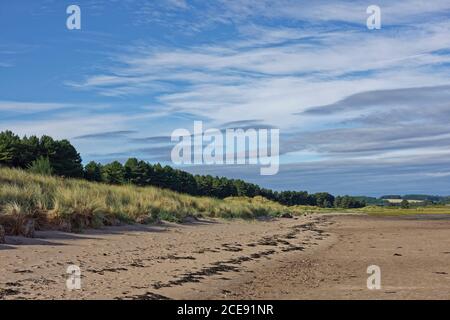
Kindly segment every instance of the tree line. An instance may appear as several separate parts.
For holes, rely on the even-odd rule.
[[[55,140],[51,137],[45,135],[39,138],[35,136],[25,137],[21,138],[10,131],[0,132],[0,165],[11,167],[26,169],[37,163],[41,159],[47,159],[51,165],[53,174],[61,176],[80,178],[83,177],[84,171],[80,155],[68,140]]]
[[[323,207],[355,208],[365,206],[364,202],[348,196],[336,197],[326,192],[311,194],[305,191],[275,191],[238,179],[232,179],[208,175],[194,175],[187,172],[157,163],[153,164],[134,158],[130,158],[123,164],[117,161],[106,164],[99,163],[92,161],[83,167],[80,155],[68,140],[55,140],[48,136],[37,137],[33,136],[21,138],[10,131],[0,132],[0,165],[25,169],[33,169],[41,173],[51,173],[59,176],[79,178],[83,178],[89,181],[113,184],[131,184],[139,186],[154,186],[196,196],[206,196],[220,198],[235,196],[243,196],[248,197],[261,196],[288,206],[297,205],[312,205]]]

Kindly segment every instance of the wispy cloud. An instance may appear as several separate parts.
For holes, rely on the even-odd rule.
[[[136,131],[128,130],[124,130],[120,131],[112,131],[83,135],[74,137],[74,139],[113,139],[121,137],[126,137],[130,134],[136,133]]]
[[[371,3],[361,0],[338,0],[334,1],[320,0],[313,1],[299,0],[280,0],[276,1],[266,0],[246,0],[236,1],[230,0],[208,1],[195,0],[183,1],[181,5],[176,5],[180,2],[171,0],[154,2],[141,0],[135,13],[140,23],[166,24],[172,21],[174,26],[185,32],[188,30],[196,33],[222,25],[241,25],[251,21],[259,21],[263,19],[269,21],[287,20],[297,22],[302,22],[314,25],[323,23],[338,22],[360,26],[365,26],[367,16],[366,9]],[[419,21],[434,19],[445,16],[450,10],[450,4],[445,0],[438,0],[431,2],[426,2],[419,0],[398,1],[380,0],[375,3],[382,8],[383,16],[383,23],[387,25],[397,25],[417,23]],[[173,13],[172,9],[189,9],[189,15],[176,15],[177,20],[173,21]],[[169,6],[169,10],[163,10]]]
[[[65,103],[53,103],[33,102],[29,102],[7,101],[0,101],[0,111],[8,111],[16,113],[32,113],[36,112],[54,110],[61,109],[70,108],[75,106],[75,104]]]
[[[438,67],[450,63],[450,55],[438,53],[450,46],[450,22],[441,22],[430,25],[425,23],[400,31],[387,30],[377,34],[362,30],[349,32],[345,31],[326,30],[304,38],[293,28],[285,28],[277,31],[260,33],[256,31],[256,43],[264,43],[264,47],[256,46],[252,39],[244,40],[251,32],[246,32],[245,37],[223,45],[204,45],[187,48],[137,47],[130,54],[126,53],[116,57],[119,67],[108,69],[102,74],[88,75],[85,80],[69,83],[75,88],[95,91],[108,96],[135,95],[152,95],[166,112],[187,112],[203,116],[211,116],[220,123],[238,119],[242,116],[260,118],[266,121],[290,123],[286,115],[299,109],[322,104],[331,103],[360,91],[379,90],[417,86],[427,83],[431,85],[447,84],[448,69]],[[264,26],[263,31],[271,28]]]
[[[450,4],[448,0],[424,1],[378,1],[382,15],[382,29],[370,31],[366,27],[367,1],[231,0],[205,1],[195,0],[131,1],[111,2],[95,0],[85,6],[97,15],[112,8],[130,19],[124,25],[128,32],[118,45],[109,46],[104,60],[85,68],[58,76],[71,93],[106,103],[110,108],[99,111],[92,107],[74,105],[70,103],[32,103],[0,101],[0,111],[17,117],[0,119],[0,126],[15,129],[19,132],[45,133],[57,136],[76,137],[75,142],[82,152],[97,159],[125,158],[128,153],[154,161],[168,159],[170,148],[167,141],[171,131],[181,126],[192,125],[193,119],[204,120],[205,127],[228,128],[280,128],[282,163],[280,175],[259,180],[276,187],[283,185],[293,187],[300,182],[314,189],[332,190],[326,183],[331,184],[342,190],[361,183],[361,175],[373,182],[374,187],[397,179],[412,191],[419,178],[436,180],[438,186],[448,169],[449,130],[450,100]],[[218,174],[243,175],[251,179],[262,179],[249,168],[229,168],[215,167],[204,169]],[[88,30],[82,40],[95,50],[94,31]],[[2,54],[7,48],[0,46],[0,61],[8,64],[8,53]],[[36,113],[47,113],[47,117],[35,118]]]

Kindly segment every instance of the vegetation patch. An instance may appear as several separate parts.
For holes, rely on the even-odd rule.
[[[150,186],[142,187],[131,185],[111,185],[78,179],[58,177],[32,173],[25,170],[6,168],[0,168],[0,225],[4,226],[7,234],[24,235],[32,236],[31,230],[26,230],[26,226],[33,229],[56,229],[73,232],[78,232],[84,229],[115,225],[126,223],[156,223],[162,220],[174,222],[182,222],[189,218],[201,217],[234,218],[252,219],[260,217],[278,217],[286,214],[299,215],[310,212],[320,212],[327,209],[310,206],[286,206],[259,196],[255,197],[230,197],[223,199],[188,195]]]
[[[394,206],[370,206],[363,208],[351,210],[354,212],[364,213],[375,216],[392,216],[415,215],[427,215],[446,214],[450,214],[450,206],[446,205],[436,205],[432,206],[415,206],[408,207]]]
[[[116,185],[154,186],[194,196],[202,196],[223,199],[229,197],[251,197],[260,196],[287,206],[302,205],[317,206],[327,208],[335,207],[344,208],[355,208],[364,206],[365,202],[350,196],[336,197],[326,192],[311,194],[305,191],[275,191],[238,179],[231,179],[208,175],[194,175],[188,172],[157,164],[153,164],[133,158],[128,159],[124,164],[117,161],[106,164],[102,164],[92,161],[83,167],[81,156],[68,140],[59,141],[47,136],[38,137],[32,136],[22,138],[10,131],[0,132],[0,166],[25,169],[33,173],[85,179],[92,182],[102,182],[107,184]],[[179,217],[164,212],[166,219],[176,221]],[[229,212],[223,216],[230,218],[235,217],[234,213]],[[252,216],[247,212],[243,212],[241,216]]]

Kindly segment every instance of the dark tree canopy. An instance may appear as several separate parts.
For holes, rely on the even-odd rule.
[[[93,161],[91,161],[85,166],[84,171],[84,177],[85,179],[90,181],[101,182],[102,180],[102,165]]]
[[[103,166],[102,171],[102,180],[107,183],[112,184],[123,184],[125,181],[125,171],[124,167],[120,162],[116,161],[115,161],[111,163]]]
[[[42,136],[40,139],[35,136],[25,137],[21,138],[10,131],[0,132],[0,165],[4,165],[9,167],[24,168],[28,168],[36,159],[45,158],[49,160],[53,173],[57,175],[69,177],[83,177],[83,169],[81,157],[73,146],[66,140],[62,140],[58,141],[48,136]]]
[[[337,196],[334,201],[334,206],[337,208],[358,208],[363,207],[367,204],[363,201],[359,200],[354,197],[351,197],[347,195],[345,196]]]

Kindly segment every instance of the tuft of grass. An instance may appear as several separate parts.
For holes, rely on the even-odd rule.
[[[253,219],[262,216],[270,216],[275,217],[287,213],[297,215],[325,210],[315,207],[300,206],[288,207],[261,197],[249,198],[228,198],[223,200],[206,197],[196,197],[154,187],[140,187],[129,185],[117,186],[72,179],[36,174],[21,170],[6,168],[0,168],[0,216],[9,216],[32,217],[36,219],[38,227],[54,227],[69,231],[78,231],[86,228],[125,223],[133,223],[137,221],[156,222],[161,220],[177,222],[181,222],[187,216],[193,216],[214,217],[228,219],[236,218]]]
[[[28,170],[33,173],[45,175],[51,175],[53,172],[53,170],[48,157],[42,157],[41,155],[41,157],[33,161],[29,167]]]

